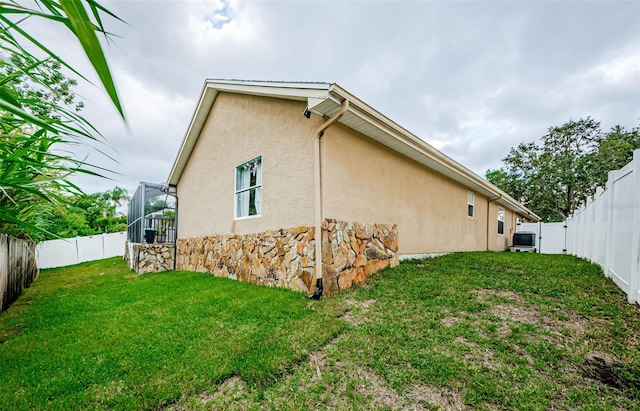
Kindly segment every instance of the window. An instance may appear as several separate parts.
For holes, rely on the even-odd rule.
[[[474,193],[472,192],[468,192],[468,216],[470,217],[474,217]]]
[[[258,157],[236,167],[236,183],[235,187],[236,207],[236,218],[255,216],[260,216],[261,212],[261,200],[262,170],[261,157]]]
[[[504,234],[504,225],[505,211],[503,207],[498,207],[498,234]]]

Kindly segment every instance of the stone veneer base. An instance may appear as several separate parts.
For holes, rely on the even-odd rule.
[[[205,272],[216,276],[230,278],[257,284],[286,288],[307,293],[313,292],[315,288],[315,228],[309,225],[244,235],[217,235],[196,237],[177,240],[177,269],[182,270]],[[370,275],[390,265],[395,267],[398,263],[397,225],[393,224],[366,224],[325,219],[322,226],[322,247],[324,295],[329,296],[349,287],[354,283],[361,283]]]
[[[151,244],[141,243],[132,243],[127,241],[125,245],[125,253],[124,258],[127,262],[129,268],[135,271],[139,274],[168,271],[174,269],[174,244],[170,243]]]

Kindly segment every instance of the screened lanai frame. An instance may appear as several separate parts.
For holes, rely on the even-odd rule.
[[[150,242],[145,240],[145,230],[153,229],[155,236],[153,243],[174,243],[177,236],[177,209],[178,203],[175,186],[168,186],[164,184],[141,182],[136,190],[129,203],[128,208],[128,215],[127,238],[132,243]],[[161,215],[145,214],[145,204],[150,200],[162,196],[169,196],[175,198],[175,207],[171,208],[174,216],[165,218],[164,213],[167,209],[163,209]]]

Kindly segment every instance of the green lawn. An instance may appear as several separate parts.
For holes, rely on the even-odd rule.
[[[333,315],[309,308],[307,302],[297,293],[215,278],[201,273],[177,272],[138,276],[128,270],[122,259],[117,258],[60,269],[42,271],[38,279],[9,310],[0,317],[0,409],[153,409],[210,389],[235,375],[253,386],[260,387],[273,383],[290,368],[343,330],[344,324]]]
[[[176,272],[135,276],[118,258],[42,272],[40,277],[8,311],[0,315],[0,409],[165,409],[169,410],[214,409],[524,409],[625,410],[640,409],[640,307],[626,304],[626,297],[593,265],[572,257],[512,253],[465,253],[405,263],[374,276],[367,284],[321,302],[307,302],[301,294],[216,278],[200,273]]]

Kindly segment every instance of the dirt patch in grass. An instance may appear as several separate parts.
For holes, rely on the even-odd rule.
[[[451,390],[439,390],[434,387],[423,385],[417,385],[401,394],[385,385],[379,376],[370,370],[361,367],[357,367],[356,373],[368,381],[369,385],[361,388],[363,394],[370,396],[376,403],[383,407],[393,409],[428,410],[437,407],[441,410],[464,410],[465,406],[459,393]]]
[[[348,322],[350,324],[355,326],[360,325],[368,321],[367,313],[368,313],[371,306],[377,302],[374,299],[362,301],[358,301],[354,299],[346,299],[345,302],[349,308],[341,318]]]
[[[462,337],[459,336],[454,339],[456,343],[465,347],[466,351],[462,357],[467,363],[475,363],[490,369],[495,370],[499,368],[500,363],[495,360],[493,351],[487,348],[482,348],[477,344]]]
[[[463,319],[459,317],[452,316],[448,316],[444,318],[439,321],[446,327],[452,327],[459,323],[463,321]]]
[[[581,369],[583,377],[597,381],[603,384],[625,392],[631,397],[637,397],[640,392],[640,367],[635,367],[631,364],[619,362],[616,358],[606,353],[597,351],[590,351],[584,357]]]
[[[504,321],[498,328],[498,335],[505,338],[511,331],[509,326],[521,324],[529,324],[540,328],[548,333],[547,340],[552,343],[563,346],[577,342],[586,334],[596,329],[611,325],[600,318],[580,316],[565,310],[555,310],[550,313],[542,313],[535,305],[527,303],[521,295],[512,291],[482,289],[471,292],[477,296],[478,301],[493,304],[488,312]],[[454,319],[449,319],[449,323],[455,323]]]
[[[505,271],[506,272],[514,274],[518,274],[522,275],[526,274],[524,270],[511,268],[506,268]]]
[[[96,398],[102,401],[111,399],[120,394],[124,388],[124,384],[122,380],[118,380],[116,381],[112,381],[99,389],[96,394]]]
[[[214,391],[206,391],[191,399],[183,398],[180,402],[180,404],[176,404],[163,408],[164,411],[186,411],[196,409],[249,409],[248,397],[249,391],[247,384],[239,376],[235,375],[224,380]]]
[[[442,390],[426,385],[416,385],[408,388],[403,392],[399,392],[388,386],[381,377],[372,370],[364,366],[347,361],[331,361],[324,352],[320,352],[310,358],[310,366],[315,369],[316,373],[310,382],[309,387],[328,382],[322,377],[331,376],[330,383],[325,386],[325,391],[331,393],[332,399],[323,405],[330,409],[341,409],[343,404],[343,398],[363,397],[362,407],[371,409],[416,410],[431,410],[436,408],[442,410],[461,410],[465,409],[463,400],[458,392],[446,389]],[[309,408],[315,408],[320,404],[308,403]]]
[[[217,398],[223,398],[235,401],[242,396],[246,392],[247,386],[245,382],[238,376],[232,376],[223,382],[214,393],[204,394],[199,397],[199,403],[205,404]]]
[[[457,391],[449,390],[440,390],[424,385],[419,385],[414,387],[408,395],[411,398],[415,401],[422,404],[427,403],[431,408],[434,406],[441,410],[454,411],[465,410],[466,408],[461,396]]]
[[[640,332],[637,332],[632,334],[627,338],[626,343],[630,348],[635,348],[640,349]]]
[[[506,321],[516,323],[525,323],[535,325],[539,324],[540,314],[534,307],[518,304],[499,304],[491,308],[492,314]]]

